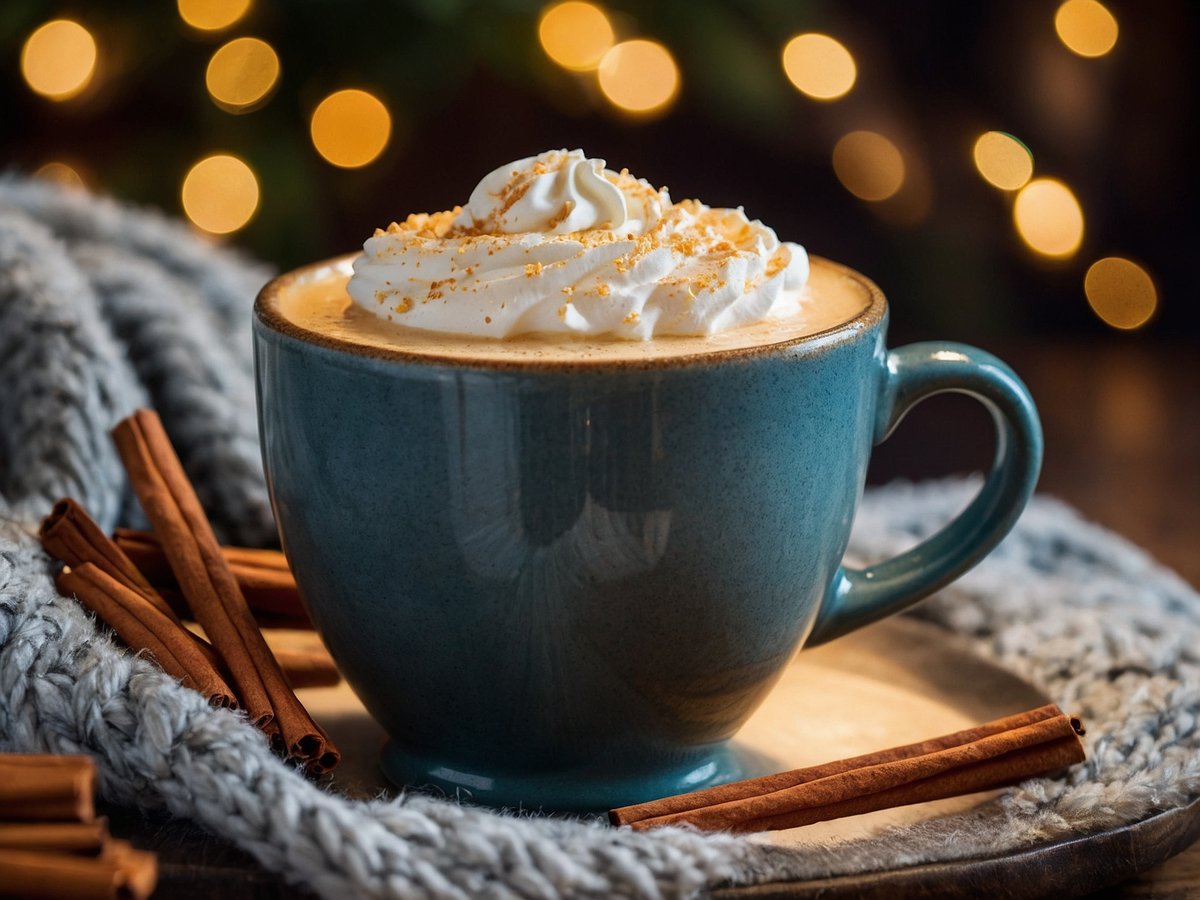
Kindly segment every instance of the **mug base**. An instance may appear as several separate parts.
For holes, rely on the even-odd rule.
[[[397,787],[432,788],[461,801],[496,807],[563,812],[594,813],[765,774],[767,768],[753,757],[722,742],[677,764],[633,772],[610,766],[602,766],[543,772],[484,772],[463,770],[435,759],[408,752],[390,741],[382,750],[379,762],[383,774]]]

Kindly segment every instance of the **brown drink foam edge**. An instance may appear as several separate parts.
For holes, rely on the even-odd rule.
[[[708,336],[661,336],[643,342],[590,336],[574,338],[556,334],[527,334],[505,339],[464,336],[403,327],[358,307],[346,291],[354,254],[300,268],[269,283],[260,293],[257,304],[258,316],[271,328],[307,342],[355,354],[406,361],[489,367],[532,367],[651,366],[750,354],[784,345],[819,346],[879,321],[885,310],[884,294],[870,280],[848,267],[812,256],[809,280],[801,291],[799,312],[786,317],[772,318]]]

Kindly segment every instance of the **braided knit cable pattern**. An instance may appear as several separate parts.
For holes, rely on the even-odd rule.
[[[262,476],[255,418],[250,320],[252,299],[271,271],[207,244],[179,223],[150,211],[134,210],[108,200],[36,180],[9,178],[0,181],[0,202],[18,232],[32,230],[56,244],[17,251],[24,265],[31,266],[47,297],[80,320],[71,334],[86,342],[115,343],[116,359],[110,364],[81,367],[82,378],[106,378],[108,372],[120,372],[141,397],[121,410],[121,415],[149,401],[159,412],[207,509],[223,511],[213,522],[220,538],[232,542],[260,545],[274,540],[274,529]],[[56,442],[55,432],[32,426],[13,443]],[[20,342],[29,331],[15,322],[0,333]],[[48,365],[74,365],[79,355],[49,355]],[[137,522],[141,513],[127,492],[121,499],[130,518]],[[27,296],[11,310],[14,317],[30,314],[22,306],[42,307]],[[116,460],[104,431],[92,430],[102,438],[103,460]],[[36,471],[32,466],[13,465],[13,472]],[[99,522],[110,524],[103,509],[95,510]],[[105,420],[110,426],[120,415]]]
[[[255,432],[248,320],[251,298],[268,273],[200,240],[160,216],[13,177],[0,182],[0,731],[0,750],[82,752],[96,757],[106,799],[187,818],[248,851],[266,867],[327,897],[682,897],[717,885],[853,873],[996,852],[1129,822],[1200,797],[1200,596],[1125,541],[1080,521],[1070,509],[1038,497],[1013,534],[984,564],[920,607],[917,615],[970,639],[978,653],[1042,686],[1052,699],[1086,717],[1089,762],[1063,777],[1032,780],[969,812],[860,841],[788,851],[748,839],[671,829],[642,834],[571,820],[505,815],[419,795],[366,802],[348,800],[311,784],[272,755],[260,734],[235,713],[213,709],[151,665],[116,646],[74,602],[58,596],[33,530],[54,499],[69,493],[84,502],[106,527],[138,518],[107,433],[117,419],[148,401],[158,408],[219,533],[226,539],[260,544],[273,536]],[[954,481],[869,491],[856,524],[852,550],[865,559],[889,556],[964,506],[976,485]]]
[[[197,287],[204,296],[206,308],[219,320],[221,333],[241,340],[248,352],[251,309],[247,302],[267,280],[271,270],[227,250],[217,250],[182,223],[151,210],[137,209],[80,191],[65,190],[50,182],[9,176],[0,179],[0,204],[22,211],[43,224],[68,245],[90,242],[119,248],[150,261],[169,276]],[[250,355],[240,356],[241,368],[250,373],[253,365]]]
[[[225,538],[231,542],[260,545],[275,541],[275,530],[263,484],[252,374],[245,361],[252,357],[248,321],[242,334],[224,336],[225,330],[206,303],[202,290],[127,250],[89,242],[73,246],[75,262],[88,274],[104,313],[141,382],[149,387],[153,404],[182,451],[181,457],[206,508],[223,510]],[[225,339],[212,340],[217,333]]]
[[[114,335],[101,317],[96,295],[86,277],[67,261],[66,248],[47,229],[20,213],[0,206],[0,399],[0,497],[20,517],[34,521],[60,496],[72,495],[84,502],[103,525],[113,525],[122,507],[121,466],[104,428],[146,401],[146,396]]]

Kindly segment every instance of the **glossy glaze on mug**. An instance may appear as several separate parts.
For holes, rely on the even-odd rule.
[[[290,332],[260,301],[255,326],[263,455],[281,537],[310,614],[346,677],[394,740],[383,757],[384,770],[398,783],[430,784],[492,804],[592,810],[689,790],[753,773],[724,744],[757,705],[819,619],[826,638],[893,611],[962,571],[1008,528],[1032,486],[1029,458],[1000,479],[977,514],[970,548],[960,539],[939,568],[910,560],[893,579],[925,579],[856,605],[858,575],[839,568],[872,448],[913,399],[893,389],[882,296],[863,278],[873,303],[851,323],[812,338],[745,351],[627,365],[559,366],[475,366],[355,352]],[[1030,444],[1029,429],[1018,424],[1019,439]]]

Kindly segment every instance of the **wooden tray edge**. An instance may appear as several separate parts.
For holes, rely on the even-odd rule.
[[[1200,798],[1184,806],[1164,811],[1137,822],[1088,835],[1072,837],[999,856],[930,863],[895,870],[800,881],[724,887],[709,893],[716,900],[792,900],[813,897],[829,900],[844,898],[891,900],[899,895],[927,898],[957,898],[1000,897],[1012,900],[1049,896],[1076,897],[1119,883],[1176,855],[1200,839]]]

